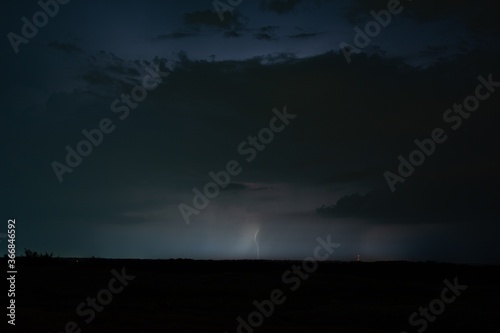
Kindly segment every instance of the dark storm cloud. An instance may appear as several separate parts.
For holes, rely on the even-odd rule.
[[[224,34],[225,37],[232,38],[237,38],[243,36],[244,34],[237,30],[229,30],[231,31],[226,31]]]
[[[79,48],[79,47],[72,43],[69,43],[59,42],[54,41],[47,44],[51,48],[62,51],[68,53],[81,53],[84,51],[83,50]]]
[[[468,119],[468,125],[458,132],[448,131],[449,140],[436,148],[436,152],[425,160],[424,164],[418,167],[414,173],[392,193],[383,179],[382,171],[379,176],[379,184],[365,194],[358,194],[354,191],[343,190],[346,195],[337,200],[335,204],[328,204],[316,210],[322,216],[333,218],[348,217],[362,217],[370,220],[374,223],[387,221],[382,219],[391,218],[390,223],[428,223],[445,224],[457,221],[472,221],[479,225],[498,220],[500,216],[500,209],[496,203],[500,200],[500,195],[497,189],[500,185],[500,179],[494,170],[500,167],[499,160],[492,151],[499,137],[493,134],[495,126],[490,123],[498,116],[493,112],[494,100],[480,107],[475,116]],[[442,60],[425,73],[429,75],[448,75],[455,67],[456,71],[467,63],[486,60],[490,56],[484,57],[475,52],[456,60]],[[394,161],[387,166],[388,170],[395,171],[399,163],[395,158],[400,154],[405,158],[417,147],[411,144],[412,138],[403,139],[409,144],[393,150]],[[453,85],[453,89],[464,92],[456,93],[443,87],[438,94],[450,96],[449,108],[453,103],[461,103],[464,97],[471,94],[463,88]],[[434,125],[422,123],[422,127],[442,126],[444,121],[437,116]],[[413,138],[421,139],[428,137],[429,133],[415,133]],[[356,180],[348,176],[339,179]],[[498,101],[499,95],[491,98]],[[464,87],[468,84],[464,82],[460,85]],[[494,66],[489,59],[489,66]],[[476,66],[475,70],[482,71]],[[495,75],[500,76],[497,70]],[[472,81],[468,85],[472,87]]]
[[[137,68],[126,67],[124,66],[110,65],[106,68],[109,72],[123,76],[138,77],[140,74]]]
[[[425,58],[425,57],[429,57],[434,59],[438,59],[441,57],[451,57],[458,52],[465,52],[469,49],[464,48],[460,48],[460,49],[452,45],[440,45],[438,46],[429,46],[425,49],[419,52],[418,56]]]
[[[251,189],[254,191],[262,191],[275,189],[271,186],[258,186]]]
[[[184,20],[185,24],[189,25],[198,26],[226,27],[230,26],[236,22],[234,15],[230,15],[223,21],[220,20],[216,14],[216,13],[210,10],[206,10],[204,11],[197,11],[184,14]]]
[[[141,156],[155,170],[143,173],[153,178],[160,177],[166,169],[182,178],[191,174],[203,174],[216,169],[236,152],[236,147],[246,136],[256,132],[269,121],[271,108],[289,105],[289,109],[300,115],[300,120],[293,124],[293,129],[280,135],[249,169],[249,181],[272,179],[279,181],[295,181],[298,171],[303,181],[320,181],[337,172],[329,181],[335,183],[344,183],[371,178],[374,171],[362,169],[359,165],[370,165],[370,160],[381,154],[385,156],[380,163],[392,168],[397,155],[407,150],[415,138],[422,137],[442,121],[436,116],[473,89],[478,73],[488,73],[495,64],[495,55],[478,52],[453,61],[438,64],[425,70],[417,70],[405,65],[401,59],[388,59],[359,55],[352,66],[346,66],[341,55],[332,53],[306,59],[298,59],[288,55],[242,61],[210,62],[190,60],[185,54],[177,60],[176,67],[166,82],[150,93],[140,107],[148,112],[134,112],[135,124],[150,134],[143,137],[124,137],[113,143],[113,156],[99,156],[101,163],[111,163],[121,156],[132,164],[125,163],[120,167],[122,173],[132,172],[134,162],[127,156]],[[109,104],[123,92],[128,92],[132,86],[123,78],[113,77],[108,69],[111,64],[122,69],[116,72],[127,72],[132,65],[103,54],[98,60],[100,70],[82,78],[88,83],[110,88],[108,97],[100,102],[101,106],[86,105],[97,114],[110,114]],[[47,110],[62,115],[75,108],[75,101],[84,99],[85,94],[76,92],[66,98],[52,98]],[[169,148],[169,158],[163,153],[154,149],[168,143],[167,138],[178,137],[183,146]],[[322,165],[311,165],[305,172],[303,160],[323,160]],[[206,182],[203,178],[186,183],[185,187]],[[64,157],[64,144],[60,143],[58,155],[53,157]],[[475,67],[459,71],[466,63],[476,63]],[[72,127],[76,138],[83,125]],[[323,166],[333,168],[327,172],[317,173]],[[69,177],[85,172],[78,169]],[[485,126],[489,128],[495,122],[489,121]],[[369,143],[372,137],[377,137],[377,142]],[[340,157],[344,165],[336,165]],[[371,68],[367,76],[364,68]],[[89,120],[88,126],[96,126]],[[317,145],[327,141],[329,145]]]
[[[146,68],[156,68],[160,63],[157,57],[156,61],[140,60],[135,61],[125,60],[112,53],[107,53],[101,50],[98,54],[86,57],[88,65],[80,70],[85,72],[79,76],[87,83],[86,92],[103,97],[110,94],[116,94],[120,92],[125,92],[131,89],[133,86],[142,84],[142,79],[147,73]]]
[[[245,18],[236,11],[225,13],[224,20],[220,20],[218,15],[214,11],[208,10],[203,11],[196,11],[184,14],[184,22],[186,27],[195,31],[202,28],[212,28],[221,31],[223,31],[226,37],[239,37],[247,30],[246,25],[243,21]]]
[[[90,71],[82,76],[83,80],[92,85],[108,85],[116,81],[115,80],[115,79],[102,72],[96,71]]]
[[[387,55],[387,51],[383,49],[378,45],[370,45],[364,50],[367,52],[373,55],[377,55],[385,57]]]
[[[260,184],[250,184],[234,183],[230,183],[224,188],[220,190],[223,191],[263,191],[273,189],[273,187]]]
[[[186,31],[176,31],[178,32],[174,32],[167,34],[161,35],[155,38],[154,40],[165,40],[180,39],[192,37],[196,36],[200,33],[196,32]]]
[[[496,203],[500,200],[500,196],[494,188],[498,186],[498,182],[493,186],[481,184],[460,184],[463,178],[458,177],[452,182],[443,182],[439,180],[432,181],[420,179],[420,183],[413,182],[394,194],[387,188],[372,190],[365,194],[354,193],[343,196],[332,205],[323,206],[317,209],[317,213],[322,216],[334,218],[347,217],[360,217],[369,219],[374,222],[380,222],[387,223],[388,221],[379,219],[394,219],[388,222],[401,224],[412,223],[431,223],[446,224],[461,220],[474,221],[478,224],[489,223],[497,220],[500,215],[500,209]]]
[[[378,168],[366,168],[364,169],[358,170],[341,173],[335,175],[327,178],[324,183],[334,184],[337,183],[347,183],[356,181],[365,180],[368,178],[380,177],[380,176],[384,171]]]
[[[282,14],[287,13],[293,10],[301,1],[302,0],[261,0],[260,5],[261,9],[267,11],[274,12],[278,14]]]
[[[226,186],[226,187],[221,190],[224,191],[236,191],[247,190],[248,188],[249,187],[243,184],[237,183],[231,183]]]
[[[429,1],[418,2],[412,5],[409,15],[414,18],[422,22],[428,22],[453,18],[463,22],[468,29],[472,32],[480,34],[484,33],[491,35],[500,28],[500,24],[496,18],[496,12],[498,8],[496,2],[485,0],[469,0],[457,2],[455,1],[447,0],[436,3]]]
[[[257,32],[255,33],[255,37],[260,40],[273,41],[277,40],[279,39],[275,32],[279,28],[276,26],[266,26],[259,28]]]
[[[316,37],[321,35],[325,33],[319,32],[300,32],[289,36],[289,38],[294,39],[308,39]]]
[[[292,62],[297,59],[297,55],[295,53],[289,52],[276,52],[278,53],[274,53],[259,57],[256,57],[256,59],[259,59],[268,63],[275,63]]]
[[[422,1],[407,3],[401,2],[404,7],[404,11],[402,15],[409,17],[421,23],[426,23],[453,19],[464,24],[467,29],[476,34],[483,34],[490,36],[500,29],[500,23],[496,18],[497,5],[494,1],[484,0],[469,0],[457,2],[451,0],[439,1],[441,2],[426,1]],[[349,7],[344,16],[348,22],[354,25],[364,23],[373,19],[370,15],[371,10],[377,11],[387,8],[387,0],[356,0],[350,2]]]
[[[443,54],[446,53],[446,52],[450,46],[451,45],[441,45],[437,46],[429,46],[424,50],[420,52],[420,55],[425,56],[438,56]]]

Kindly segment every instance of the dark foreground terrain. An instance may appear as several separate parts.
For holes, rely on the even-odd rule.
[[[10,324],[7,331],[28,333],[33,332],[178,332],[363,332],[463,332],[500,333],[500,267],[398,262],[354,263],[324,262],[307,274],[302,268],[294,272],[293,265],[302,266],[302,262],[280,261],[203,261],[181,260],[122,260],[17,258],[18,273],[16,284],[16,330]],[[451,284],[467,285],[452,291],[446,286],[445,279]],[[239,324],[237,317],[242,317],[245,323]],[[408,319],[414,312],[412,325]],[[252,303],[258,301],[260,309]],[[2,259],[2,269],[7,263]],[[434,310],[426,310],[430,305]]]

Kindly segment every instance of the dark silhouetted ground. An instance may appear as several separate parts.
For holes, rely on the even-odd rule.
[[[256,309],[252,302],[266,300],[274,289],[282,290],[286,298],[284,304],[275,306],[274,313],[253,332],[336,332],[383,333],[407,331],[418,332],[408,321],[408,317],[422,306],[428,306],[433,299],[440,298],[444,278],[452,281],[457,276],[459,283],[469,287],[430,324],[424,332],[467,332],[500,333],[500,266],[475,266],[429,263],[383,262],[371,263],[343,263],[333,262],[321,263],[317,271],[304,280],[296,291],[289,290],[293,283],[283,283],[282,274],[299,262],[283,261],[204,261],[182,260],[120,260],[86,259],[40,259],[18,258],[16,332],[65,332],[64,325],[70,321],[77,322],[82,332],[135,332],[139,333],[164,332],[237,332],[237,316],[247,318],[248,314]],[[112,276],[111,269],[122,270],[137,277],[120,293],[88,324],[74,310],[89,297],[95,297],[100,290],[107,287]],[[6,264],[2,258],[2,268]]]

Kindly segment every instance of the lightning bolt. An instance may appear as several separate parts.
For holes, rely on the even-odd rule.
[[[254,238],[254,240],[256,244],[257,254],[257,258],[260,259],[259,245],[257,239],[258,234],[260,230],[260,227],[259,227],[256,232]]]

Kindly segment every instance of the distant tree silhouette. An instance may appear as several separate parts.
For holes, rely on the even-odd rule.
[[[42,254],[35,251],[30,250],[25,248],[24,251],[24,256],[27,258],[44,258],[48,259],[53,257],[53,253],[52,252],[50,253],[46,252]]]

